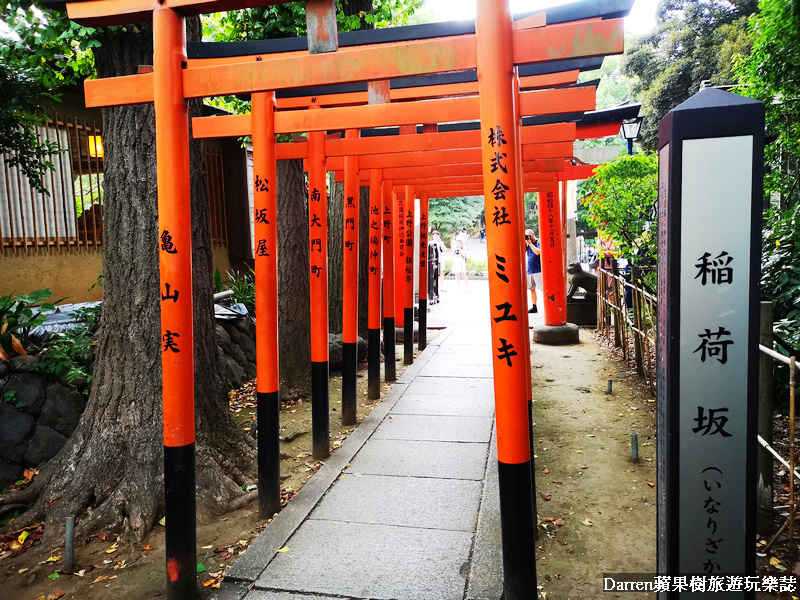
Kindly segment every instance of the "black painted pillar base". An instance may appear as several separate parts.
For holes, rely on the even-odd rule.
[[[534,523],[537,523],[537,498],[535,486],[535,470],[536,468],[534,459],[535,453],[535,443],[533,433],[533,402],[532,400],[528,402],[528,417],[530,454],[531,458],[529,463],[531,471],[531,486],[532,512]],[[538,540],[539,531],[538,527],[534,527],[534,539]]]
[[[368,399],[375,400],[380,398],[380,329],[368,329]]]
[[[504,580],[504,600],[529,600],[537,598],[537,589],[535,543],[534,538],[535,522],[532,505],[532,493],[531,465],[528,461],[520,464],[498,463]]]
[[[195,483],[195,445],[193,444],[177,447],[164,446],[165,520],[165,548],[167,564],[167,591],[166,596],[168,600],[192,600],[197,597],[196,556],[196,506]]]
[[[395,346],[396,328],[394,317],[385,317],[383,322],[384,328],[384,380],[387,382],[396,382]]]
[[[257,442],[258,478],[258,494],[259,514],[261,519],[268,519],[280,510],[280,444],[279,440],[280,430],[279,418],[280,404],[280,395],[279,391],[265,393],[257,392],[257,424],[258,438]]]
[[[427,299],[419,299],[419,307],[418,311],[419,315],[418,349],[421,351],[425,349],[427,345],[427,309],[428,303]]]
[[[330,456],[329,409],[329,362],[311,362],[312,387],[312,457],[317,460],[322,460]]]
[[[358,348],[357,343],[343,343],[342,384],[342,425],[354,425],[356,421],[357,372],[357,356]]]
[[[414,357],[413,338],[414,312],[413,307],[409,308],[404,308],[404,364],[409,365],[413,363]]]

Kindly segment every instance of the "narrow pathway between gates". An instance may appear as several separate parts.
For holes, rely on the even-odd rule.
[[[430,308],[429,328],[446,328],[403,374],[384,399],[230,569],[222,586],[211,598],[218,600],[303,600],[315,598],[454,600],[499,600],[502,586],[496,449],[492,440],[494,410],[487,281],[472,280],[468,291],[458,291],[454,281],[445,281],[441,303]],[[555,433],[569,433],[573,420],[568,420],[561,431],[544,429],[546,445],[536,444],[545,456],[561,443],[573,454],[572,442],[584,447],[587,433],[558,437]],[[559,372],[561,354],[570,355],[569,347],[552,348],[538,360],[534,348],[534,370],[549,375],[538,385],[551,386],[549,374]],[[552,521],[542,531],[540,580],[551,581],[553,569],[545,566],[556,551]],[[584,566],[594,559],[589,540],[574,554],[564,547],[564,559],[582,564],[578,571],[584,577],[599,570]],[[568,379],[567,389],[555,390],[562,398],[559,413],[569,409],[563,402],[591,400],[589,395],[569,389],[579,383]],[[557,533],[565,541],[566,527],[583,534],[578,511],[568,503],[562,506],[568,524]],[[606,476],[625,465],[625,445],[616,439],[610,464],[601,470]],[[618,409],[616,402],[592,411],[593,418]],[[537,461],[537,488],[550,489]],[[567,474],[556,473],[559,485],[573,487]],[[553,512],[538,497],[540,518]],[[561,490],[553,490],[553,508],[562,504]],[[583,581],[577,587],[600,589],[598,581]],[[578,583],[570,577],[556,587],[569,588]],[[583,343],[594,357],[596,346],[592,340]],[[585,493],[582,480],[573,486]],[[640,554],[648,545],[634,544]],[[621,558],[612,562],[621,567],[626,561]],[[544,397],[542,409],[553,401]]]

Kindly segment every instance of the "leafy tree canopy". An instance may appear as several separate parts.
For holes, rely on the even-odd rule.
[[[63,15],[42,9],[28,1],[11,0],[0,2],[0,88],[4,92],[0,97],[0,152],[7,153],[9,166],[18,166],[36,190],[47,193],[41,184],[41,178],[47,170],[54,168],[48,158],[57,151],[57,144],[37,138],[35,127],[47,120],[46,115],[60,97],[60,89],[73,83],[90,72],[92,64],[90,48],[99,44],[92,36],[95,30],[69,22]]]
[[[622,155],[615,160],[597,167],[592,178],[586,181],[585,190],[589,194],[580,201],[587,209],[585,218],[591,227],[598,229],[613,240],[619,248],[622,257],[639,264],[654,264],[657,254],[656,208],[658,176],[658,158],[653,152],[631,155]]]
[[[439,229],[445,239],[450,232],[460,230],[474,225],[484,209],[484,198],[480,196],[470,196],[466,197],[440,198],[431,198],[429,205],[429,220],[431,229]]]
[[[740,82],[747,85],[741,89],[743,94],[765,102],[767,131],[774,140],[765,147],[765,156],[769,169],[765,178],[765,191],[782,195],[782,208],[787,208],[800,192],[800,174],[798,170],[800,154],[800,70],[800,2],[783,0],[762,0],[759,13],[750,20],[750,30],[753,40],[752,53],[738,65]]]
[[[643,148],[655,151],[657,143],[658,123],[667,112],[697,92],[702,81],[710,80],[713,85],[732,84],[737,82],[732,67],[737,57],[748,55],[750,43],[747,31],[748,17],[757,10],[757,0],[661,0],[657,15],[657,25],[653,32],[633,41],[625,51],[622,74],[638,78],[632,93],[642,101],[645,119],[640,138]]]

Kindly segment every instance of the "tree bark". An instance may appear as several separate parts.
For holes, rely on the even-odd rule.
[[[277,163],[278,219],[279,359],[281,397],[286,400],[311,396],[310,306],[309,260],[308,251],[308,223],[303,165],[302,160],[282,160]]]
[[[344,184],[340,182],[331,184],[331,192],[328,207],[328,304],[329,333],[342,333],[343,305],[343,262],[344,250],[343,246],[344,190]]]
[[[103,313],[98,337],[97,361],[89,400],[77,429],[56,457],[49,461],[28,489],[4,496],[0,504],[26,504],[31,507],[9,526],[15,529],[45,518],[45,543],[53,543],[61,534],[66,515],[78,516],[77,535],[89,535],[104,529],[120,529],[129,541],[141,541],[163,514],[163,458],[157,200],[154,111],[150,104],[104,109],[105,185],[103,264]],[[191,142],[192,227],[195,359],[195,389],[198,513],[200,520],[227,510],[231,501],[242,494],[241,484],[255,480],[255,444],[236,424],[229,409],[219,367],[213,315],[210,233],[202,143]],[[141,26],[134,32],[101,35],[102,46],[95,53],[98,74],[102,77],[135,73],[139,65],[152,64],[152,34],[150,26]],[[187,19],[187,33],[199,40],[199,18]],[[199,103],[193,103],[189,113],[199,114]]]

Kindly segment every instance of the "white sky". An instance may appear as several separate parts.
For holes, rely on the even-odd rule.
[[[655,25],[655,14],[658,0],[635,0],[630,16],[625,19],[625,30],[633,34],[639,35],[649,32]],[[475,18],[475,8],[476,4],[474,0],[425,0],[425,6],[433,9],[439,19],[443,21],[448,20],[471,19]],[[567,3],[575,0],[509,0],[512,13],[530,11]]]

